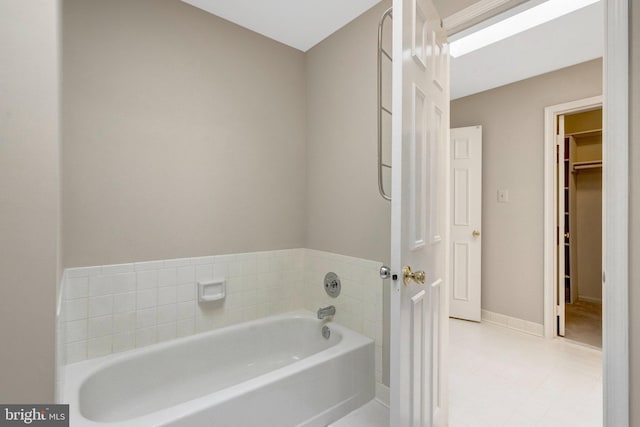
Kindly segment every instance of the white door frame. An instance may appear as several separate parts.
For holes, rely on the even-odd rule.
[[[557,138],[556,125],[558,116],[599,108],[603,106],[603,96],[597,96],[551,106],[545,108],[544,173],[544,286],[544,315],[543,319],[544,333],[545,338],[552,338],[558,336],[556,325],[556,306],[561,302],[556,300],[556,290],[559,274],[557,267],[558,248],[557,244],[558,210],[558,185],[556,181],[556,150]],[[562,154],[565,147],[561,146]]]
[[[605,307],[603,314],[603,363],[604,427],[629,427],[629,328],[628,305],[628,210],[629,167],[628,163],[629,99],[629,0],[603,0],[605,4],[605,40],[603,93],[603,275],[609,285],[603,287],[603,300]],[[484,13],[490,11],[497,0],[479,0],[472,8],[485,4]],[[470,7],[456,14],[461,17],[467,15],[469,23],[475,15]],[[545,256],[545,284],[549,279],[548,269],[551,265]],[[549,211],[549,199],[545,197],[545,212]],[[550,187],[545,172],[545,191]],[[549,234],[545,227],[545,249]],[[454,29],[453,25],[448,26],[445,19],[445,29]],[[456,21],[455,28],[465,24]],[[547,321],[547,313],[545,313],[545,332]],[[545,226],[549,219],[545,213]],[[545,307],[547,298],[545,285]]]
[[[629,150],[629,0],[606,0],[606,27],[604,65],[603,151],[603,303],[603,369],[604,427],[627,427],[629,423],[629,371],[628,260],[629,172],[628,158]]]

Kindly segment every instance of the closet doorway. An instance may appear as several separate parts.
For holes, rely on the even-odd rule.
[[[559,146],[558,166],[561,173],[558,174],[559,215],[558,222],[561,229],[559,235],[559,254],[558,303],[564,305],[564,319],[558,319],[558,335],[599,348],[602,346],[602,108],[592,110],[577,112],[558,116]]]

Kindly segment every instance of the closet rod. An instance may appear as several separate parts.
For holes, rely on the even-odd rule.
[[[577,162],[573,164],[573,172],[576,172],[582,170],[593,169],[602,168],[602,161],[588,161],[586,162]]]

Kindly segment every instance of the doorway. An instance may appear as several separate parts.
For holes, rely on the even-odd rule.
[[[544,335],[548,338],[561,337],[598,348],[602,348],[602,290],[602,253],[603,249],[602,210],[604,204],[602,179],[603,173],[603,96],[598,96],[545,107],[545,272]],[[567,337],[567,319],[569,319],[569,336]]]
[[[603,298],[608,308],[603,314],[603,328],[606,332],[603,336],[603,366],[604,426],[629,426],[629,359],[628,336],[629,319],[628,294],[628,253],[629,219],[628,215],[629,189],[628,135],[629,123],[628,105],[629,75],[629,0],[608,0],[603,3],[606,10],[606,24],[604,65],[606,72],[603,81],[604,103],[601,96],[594,100],[594,105],[603,105],[605,112],[603,127],[604,131],[603,156],[605,163],[603,170],[603,206],[607,207],[603,215],[603,283],[606,279]],[[554,249],[557,245],[556,240],[554,197],[556,184],[553,175],[555,160],[555,149],[552,144],[555,133],[552,115],[571,112],[573,107],[584,110],[585,106],[568,104],[546,109],[545,147],[544,202],[545,206],[544,221],[544,299],[543,328],[545,337],[553,338],[555,321],[554,289],[557,275]],[[445,27],[453,27],[461,22],[471,22],[470,13],[460,13],[445,19]]]
[[[557,158],[556,162],[558,243],[557,256],[557,302],[559,306],[556,333],[570,340],[602,349],[602,143],[602,107],[556,116],[557,136]]]

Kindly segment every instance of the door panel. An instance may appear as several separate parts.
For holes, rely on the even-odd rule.
[[[431,388],[430,395],[431,399],[430,414],[434,426],[446,426],[448,422],[448,408],[444,405],[447,400],[448,388],[445,387],[446,382],[440,375],[446,376],[442,362],[443,361],[445,349],[443,341],[443,335],[448,339],[448,329],[446,311],[446,299],[443,305],[442,297],[448,294],[442,291],[444,282],[441,278],[430,285],[431,306],[430,314],[431,348],[435,350],[432,355],[431,366]],[[443,397],[443,390],[445,394]]]
[[[393,43],[392,208],[391,269],[399,276],[391,285],[391,425],[399,427],[416,427],[447,426],[447,403],[446,346],[448,339],[448,253],[447,249],[449,204],[447,199],[448,169],[449,88],[448,83],[448,47],[440,19],[431,0],[393,0]],[[427,272],[423,285],[412,279],[405,286],[402,271],[408,264],[412,269]]]
[[[454,204],[453,209],[454,215],[453,222],[454,226],[469,226],[470,218],[470,202],[469,197],[471,193],[468,168],[463,169],[454,167],[453,172],[453,198]]]
[[[450,300],[450,316],[478,322],[481,320],[481,263],[482,251],[481,244],[482,206],[482,126],[477,126],[451,129],[450,143],[451,147],[452,212],[451,225],[451,256],[452,282]]]
[[[465,242],[454,242],[454,251],[452,259],[452,263],[456,268],[453,269],[453,280],[452,284],[453,290],[453,300],[451,304],[452,310],[451,315],[455,317],[453,309],[456,301],[460,301],[469,302],[471,297],[470,282],[469,272],[470,270],[470,252],[469,243]]]

